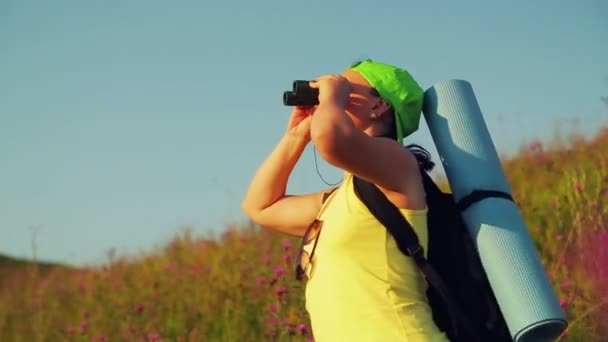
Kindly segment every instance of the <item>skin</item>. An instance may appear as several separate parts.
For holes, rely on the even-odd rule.
[[[307,144],[312,142],[322,158],[332,165],[343,170],[345,176],[353,174],[376,184],[389,200],[399,208],[416,210],[426,208],[425,197],[417,162],[413,154],[393,139],[375,136],[385,131],[392,120],[388,104],[379,97],[372,95],[371,86],[359,73],[348,70],[339,75],[324,75],[311,82],[310,86],[319,90],[319,104],[313,108],[293,108],[285,133],[269,156],[261,164],[252,180],[242,203],[243,212],[254,222],[261,226],[294,236],[302,236],[321,208],[323,194],[331,189],[326,189],[316,192],[298,195],[285,194],[289,177]],[[376,118],[372,118],[372,112],[376,114]]]

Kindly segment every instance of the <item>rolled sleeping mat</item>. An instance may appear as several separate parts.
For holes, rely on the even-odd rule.
[[[488,190],[507,195],[507,199],[499,197],[485,197],[469,203],[462,215],[471,236],[475,242],[483,266],[514,341],[520,342],[553,340],[560,336],[567,327],[567,321],[548,279],[517,204],[509,199],[512,194],[501,164],[470,83],[463,80],[447,80],[436,84],[425,91],[423,113],[447,176],[455,201],[467,201],[474,190]]]

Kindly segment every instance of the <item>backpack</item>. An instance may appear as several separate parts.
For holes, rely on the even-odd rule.
[[[461,214],[469,205],[486,197],[499,197],[512,199],[509,194],[494,191],[476,190],[457,204],[451,193],[443,192],[435,183],[421,165],[421,172],[426,193],[428,210],[428,259],[425,259],[422,248],[413,229],[397,209],[375,185],[360,178],[354,177],[355,192],[372,213],[389,231],[394,237],[400,250],[407,255],[413,258],[427,280],[427,297],[433,313],[433,318],[439,329],[445,332],[451,342],[466,341],[473,342],[480,341],[512,341],[511,335],[489,283],[472,239],[468,233]]]

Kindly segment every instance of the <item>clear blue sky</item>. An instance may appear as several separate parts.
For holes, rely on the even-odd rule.
[[[197,233],[222,231],[226,223],[245,220],[239,207],[250,178],[284,131],[290,109],[282,105],[281,96],[294,79],[309,79],[325,73],[337,73],[356,59],[367,57],[407,67],[425,89],[444,79],[466,79],[473,85],[495,145],[501,153],[513,153],[525,140],[550,138],[558,126],[565,132],[575,128],[592,134],[608,119],[607,111],[599,96],[608,95],[608,2],[603,0],[571,1],[316,1],[285,2],[281,1],[48,1],[2,0],[0,10],[0,253],[31,258],[34,235],[37,257],[79,265],[106,261],[106,251],[114,247],[119,254],[135,254],[161,246],[187,225]],[[326,186],[316,172],[312,150],[308,148],[289,183],[290,192],[312,192]],[[406,141],[425,145],[438,160],[423,118],[420,131]],[[320,159],[319,171],[329,183],[340,180],[339,172]]]

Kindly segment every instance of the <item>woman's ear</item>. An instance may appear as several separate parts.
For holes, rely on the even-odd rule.
[[[379,117],[380,117],[385,113],[389,111],[391,107],[390,106],[387,102],[380,98],[372,108],[372,111]]]

